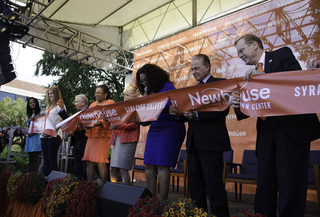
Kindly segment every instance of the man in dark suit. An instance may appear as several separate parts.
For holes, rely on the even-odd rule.
[[[178,115],[176,110],[171,107],[170,113],[176,117],[179,121],[188,121],[189,128],[187,134],[187,140],[186,147],[188,155],[188,185],[191,199],[195,200],[196,205],[207,210],[207,196],[209,198],[211,213],[220,216],[229,216],[227,196],[222,179],[223,165],[223,151],[231,150],[229,137],[226,125],[225,118],[228,114],[229,108],[224,111],[205,112],[187,111],[182,115]],[[193,76],[198,82],[200,84],[222,80],[225,79],[212,77],[210,73],[211,65],[208,56],[203,54],[199,54],[192,57],[191,62],[191,68]]]
[[[318,118],[316,114],[304,114],[302,115],[278,116],[265,117],[257,118],[257,133],[256,150],[258,161],[258,178],[255,199],[255,210],[257,213],[264,214],[269,217],[276,217],[277,201],[277,195],[279,192],[279,204],[278,208],[280,217],[287,216],[304,216],[306,200],[308,172],[308,166],[310,147],[310,142],[320,137],[320,128]],[[272,52],[263,52],[263,45],[260,38],[252,34],[247,34],[238,39],[235,44],[239,57],[248,65],[255,65],[256,69],[249,69],[244,76],[245,80],[249,81],[251,75],[296,70],[301,70],[301,67],[292,52],[290,48],[286,47],[281,48]],[[235,110],[238,120],[249,117],[240,112],[240,107],[239,98],[233,101],[233,106]],[[258,69],[262,62],[262,69]]]
[[[72,141],[70,142],[74,144],[74,150],[73,148],[74,156],[73,170],[72,174],[78,177],[79,180],[84,179],[86,179],[86,170],[87,166],[85,161],[81,161],[84,155],[85,148],[87,140],[87,136],[85,135],[86,131],[79,123],[76,130],[72,132],[68,132],[68,136],[72,136]],[[88,100],[86,96],[82,94],[75,96],[75,102],[74,104],[76,108],[80,111],[87,108],[88,106]],[[59,114],[62,119],[65,119],[69,117],[64,109],[64,105],[59,105],[61,109],[58,114]]]

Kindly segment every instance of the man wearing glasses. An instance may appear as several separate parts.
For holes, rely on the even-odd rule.
[[[261,117],[257,118],[257,133],[256,150],[258,161],[258,178],[255,199],[255,209],[256,213],[264,214],[269,217],[277,217],[277,196],[279,192],[279,217],[292,216],[303,217],[305,211],[308,175],[308,167],[310,147],[310,142],[320,137],[320,128],[318,118],[316,114],[304,114],[302,115],[278,116]],[[264,52],[262,40],[258,37],[252,34],[248,34],[241,37],[235,42],[235,46],[238,52],[238,56],[244,61],[246,65],[252,65],[256,68],[249,69],[245,74],[244,79],[249,81],[251,75],[296,70],[301,70],[301,67],[292,52],[287,46],[271,52]],[[238,119],[239,120],[249,117],[240,112],[239,97],[233,101],[233,106]]]

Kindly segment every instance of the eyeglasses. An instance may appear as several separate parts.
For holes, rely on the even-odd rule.
[[[245,49],[253,43],[252,41],[250,44],[248,44],[243,48],[238,51],[238,56],[242,55]]]
[[[105,93],[95,92],[94,95],[100,95]]]
[[[147,81],[147,78],[142,79],[144,80],[140,80],[140,84],[142,84]]]

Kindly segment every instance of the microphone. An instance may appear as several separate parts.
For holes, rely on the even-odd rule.
[[[146,87],[144,87],[144,93],[145,91],[144,95],[147,96],[148,94],[148,88]]]

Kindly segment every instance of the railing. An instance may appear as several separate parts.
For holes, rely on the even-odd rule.
[[[19,129],[23,130],[26,128],[20,127],[8,126],[8,127],[10,130],[10,137],[9,142],[7,155],[6,160],[6,166],[8,165],[10,160],[10,156],[29,156],[25,154],[21,154],[11,153],[11,149],[13,140],[13,136],[14,130],[11,129]]]

